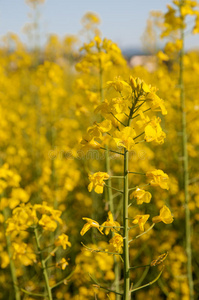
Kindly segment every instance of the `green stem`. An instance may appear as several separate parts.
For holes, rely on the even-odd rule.
[[[132,239],[129,241],[129,243],[136,239],[149,232],[155,225],[155,223],[153,223],[147,230],[140,234],[136,236]]]
[[[142,265],[138,266],[130,267],[130,270],[140,268],[146,267],[150,267],[150,264],[146,265]]]
[[[21,287],[21,291],[26,294],[34,297],[41,297],[42,298],[46,296],[44,294],[34,293],[28,291],[22,288]]]
[[[135,174],[142,175],[146,175],[146,173],[134,172],[132,172],[128,171],[129,174]]]
[[[99,288],[106,290],[110,292],[112,292],[116,294],[117,295],[123,296],[121,295],[124,295],[120,293],[110,289],[106,287],[102,286],[89,274],[90,277],[97,286],[99,286]]]
[[[187,271],[189,290],[189,294],[190,300],[194,300],[194,287],[192,273],[192,258],[191,235],[190,215],[189,204],[189,193],[188,189],[189,181],[189,165],[188,161],[187,140],[187,136],[186,113],[186,106],[184,86],[184,81],[183,77],[184,69],[183,59],[184,55],[184,29],[182,25],[181,30],[181,32],[182,48],[180,52],[180,74],[179,78],[180,92],[180,96],[182,112],[182,133],[183,133],[182,137],[183,161],[183,171],[185,202],[185,216],[186,238],[186,242],[187,264]],[[179,8],[181,12],[181,6],[185,5],[184,4],[184,0],[181,0]],[[184,24],[184,17],[181,15],[182,24]]]
[[[144,132],[141,133],[132,139],[134,139],[134,140],[141,136],[142,135],[146,133]]]
[[[128,150],[124,149],[124,177],[123,192],[124,196],[123,197],[123,228],[124,226],[123,235],[123,239],[124,243],[123,248],[124,270],[124,295],[123,300],[130,300],[130,278],[129,273],[130,273],[129,252],[129,247],[128,226],[128,210],[129,204],[128,206],[129,198],[129,186],[128,179],[129,181],[128,175],[129,177],[128,168],[129,154]],[[137,102],[136,98],[130,109],[130,111],[129,118],[126,126],[130,126],[130,124],[135,108]]]
[[[107,186],[108,184],[107,191],[107,200],[109,208],[113,216],[114,214],[114,207],[112,190],[112,184],[110,176],[109,179],[107,181]],[[120,271],[119,262],[117,262],[115,255],[114,257],[114,272],[115,276],[116,292],[116,300],[120,300],[120,297],[118,293],[117,295],[117,291],[119,294],[119,281]],[[118,154],[117,152],[111,151],[109,150],[107,144],[105,147],[106,150],[105,155],[105,163],[106,171],[109,175],[110,173],[110,164],[109,151]],[[100,72],[100,95],[101,103],[104,99],[103,88],[103,68],[102,70],[101,60],[99,60]],[[121,124],[123,123],[121,122],[120,122]]]
[[[18,283],[17,279],[16,270],[13,259],[12,260],[11,244],[10,237],[7,235],[5,235],[6,243],[7,253],[8,253],[10,264],[9,262],[11,276],[14,288],[15,295],[15,299],[17,300],[21,300],[20,289],[19,291]],[[5,223],[7,219],[7,209],[6,207],[3,211],[3,215],[5,220],[4,225],[5,231],[6,233],[6,225]]]
[[[113,186],[108,186],[107,184],[103,184],[108,188],[114,190],[118,192],[123,193],[123,191],[117,189],[112,187]]]
[[[131,299],[130,298],[130,292],[129,294],[130,286],[129,267],[129,252],[128,233],[128,190],[129,192],[128,185],[128,150],[124,150],[124,188],[123,207],[123,219],[124,233],[123,238],[124,236],[124,298],[122,299],[127,300]]]
[[[119,123],[125,127],[127,126],[121,121],[111,112],[111,114]]]
[[[151,185],[149,183],[147,184],[145,184],[131,188],[130,187],[129,191],[133,190],[137,190],[135,189],[145,187]]]
[[[150,108],[145,110],[144,109],[143,113],[148,111],[152,109]],[[133,119],[139,116],[141,114],[138,114],[136,115],[131,119]]]
[[[109,206],[109,208],[112,214],[114,215],[114,207],[112,191],[111,177],[109,177],[109,178],[107,181],[108,185],[110,188],[107,187],[107,198]],[[115,286],[116,292],[118,292],[119,293],[120,289],[119,284],[120,273],[120,269],[119,262],[118,262],[116,257],[114,255],[114,266],[115,282]],[[106,172],[109,174],[110,174],[110,163],[109,154],[107,150],[105,153]],[[120,295],[116,293],[116,300],[120,300]],[[106,149],[108,150],[108,148],[106,145]]]
[[[52,285],[51,290],[55,288],[63,283],[67,282],[72,276],[74,274],[75,270],[75,268],[68,276],[58,282],[53,286]]]
[[[152,281],[142,286],[132,289],[131,292],[134,292],[141,289],[153,284],[154,283],[159,279],[163,271],[163,269],[162,269],[156,278]]]
[[[42,268],[45,282],[45,286],[46,286],[47,293],[49,300],[53,300],[53,299],[50,286],[49,284],[49,280],[47,270],[46,264],[44,260],[43,261],[42,253],[40,254],[41,264]],[[41,249],[39,239],[38,233],[37,229],[34,229],[34,231],[37,247],[39,252],[40,250],[41,252]]]
[[[125,154],[112,150],[101,147],[99,148],[101,149],[112,152],[113,153],[120,154],[118,155],[123,155]]]

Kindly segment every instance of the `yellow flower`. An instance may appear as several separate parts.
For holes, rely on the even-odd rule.
[[[137,124],[139,128],[145,127],[150,123],[150,119],[147,115],[146,117],[142,111],[140,111],[139,114],[139,116],[141,120],[136,121],[136,125]]]
[[[169,179],[168,175],[161,170],[153,170],[155,171],[150,171],[146,173],[146,175],[149,179],[150,180],[149,182],[151,186],[159,186],[163,189],[167,189],[167,190],[169,189],[168,185],[168,181]]]
[[[164,143],[164,139],[166,136],[167,135],[163,132],[161,127],[159,123],[161,122],[160,118],[156,118],[156,117],[151,120],[151,121],[145,128],[145,139],[147,142],[151,142],[153,141],[158,144],[160,144]]]
[[[31,247],[26,244],[22,242],[21,243],[17,243],[13,242],[12,247],[13,245],[13,259],[16,260],[26,266],[31,265],[36,261],[36,256]]]
[[[89,218],[82,218],[82,219],[87,221],[87,222],[83,227],[80,233],[82,236],[91,228],[93,227],[98,229],[100,232],[101,233],[103,234],[102,229],[100,227],[99,223],[96,221]]]
[[[140,205],[144,202],[147,203],[149,203],[152,197],[151,193],[147,191],[143,190],[139,188],[138,188],[130,195],[130,199],[134,198],[133,197],[137,200],[137,204]]]
[[[173,216],[171,215],[171,211],[169,209],[165,204],[161,209],[160,211],[160,215],[158,216],[153,217],[152,220],[153,223],[157,223],[162,221],[163,223],[168,224],[172,223],[173,221]]]
[[[116,138],[114,138],[114,140],[116,143],[118,147],[122,147],[125,148],[130,151],[131,150],[134,148],[135,142],[133,139],[136,135],[136,134],[135,130],[130,127],[126,126],[128,127],[126,127],[120,131],[116,132]]]
[[[58,263],[56,263],[56,267],[58,268],[62,268],[60,269],[65,270],[66,266],[68,266],[68,263],[65,258],[62,258],[60,262]]]
[[[104,180],[106,180],[110,177],[109,176],[107,173],[103,172],[99,172],[95,173],[93,175],[89,175],[90,185],[89,183],[88,188],[89,192],[91,192],[94,187],[94,191],[99,194],[103,193]]]
[[[160,60],[165,61],[169,61],[169,56],[163,52],[161,51],[160,50],[157,54],[157,56]]]
[[[107,221],[106,221],[100,226],[109,226],[105,228],[105,234],[108,235],[110,231],[111,229],[111,231],[115,231],[114,228],[115,227],[120,227],[120,224],[117,222],[113,220],[113,216],[111,212],[109,210],[108,214],[108,218]],[[115,228],[119,231],[120,228]],[[110,228],[111,227],[113,228]]]
[[[115,235],[113,237],[109,242],[112,247],[113,247],[114,251],[118,252],[119,253],[123,253],[123,248],[122,250],[123,244],[123,237],[119,234],[115,233]]]
[[[38,224],[43,227],[44,230],[50,231],[54,232],[55,231],[57,227],[57,223],[54,220],[53,221],[51,217],[45,214],[43,214],[41,219],[39,220]]]
[[[133,221],[131,222],[134,224],[138,224],[141,231],[144,231],[144,226],[146,222],[150,216],[151,215],[148,214],[144,215],[136,215]]]
[[[22,204],[21,205],[13,210],[13,212],[12,217],[7,220],[6,223],[8,224],[6,232],[6,234],[8,234],[15,231],[19,231],[18,232],[26,230],[29,227],[35,224],[37,224],[38,220],[35,209],[33,208],[31,204],[26,204],[28,205]]]
[[[112,126],[112,124],[110,120],[105,120],[100,123],[95,122],[94,125],[88,128],[87,131],[89,135],[88,137],[87,135],[87,139],[97,138],[101,138],[102,137],[102,133],[105,133],[111,130]]]
[[[112,124],[110,120],[104,120],[100,123],[96,123],[96,124],[98,128],[102,133],[109,132],[111,130],[112,126]]]
[[[160,98],[153,92],[149,92],[145,97],[145,100],[150,103],[150,107],[152,111],[161,111],[162,115],[166,115],[167,113],[167,111],[164,104],[164,101]]]
[[[120,92],[122,91],[124,87],[126,87],[130,88],[129,84],[126,82],[122,80],[118,77],[113,81],[108,81],[107,83],[108,87],[113,87],[116,91]]]
[[[61,234],[61,236],[60,234],[55,242],[55,245],[57,246],[61,246],[60,245],[64,248],[62,249],[66,249],[67,246],[71,247],[71,244],[68,240],[68,236],[64,234]]]
[[[0,265],[3,270],[5,268],[9,265],[10,261],[9,256],[7,252],[5,251],[1,251],[0,254],[0,263],[1,261]]]
[[[90,149],[100,149],[101,146],[98,141],[95,140],[96,136],[94,137],[89,134],[85,135],[87,136],[84,136],[80,143],[83,145],[82,150],[87,151]]]

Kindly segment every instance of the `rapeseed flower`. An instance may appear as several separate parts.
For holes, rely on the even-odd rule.
[[[68,247],[71,247],[71,244],[68,239],[70,238],[66,235],[64,234],[60,234],[62,235],[59,235],[55,242],[55,245],[58,246],[62,246],[64,250]]]
[[[148,214],[144,215],[137,215],[135,216],[133,221],[131,222],[134,224],[138,224],[141,231],[144,231],[144,226],[150,216],[151,215]]]
[[[115,251],[119,253],[123,253],[123,238],[120,234],[116,233],[115,233],[111,240],[109,242],[110,246],[109,251]]]
[[[136,135],[136,134],[135,130],[130,127],[127,126],[120,131],[115,132],[115,135],[114,140],[116,143],[118,147],[122,147],[130,151],[131,150],[133,149],[135,145],[135,141],[133,139]]]
[[[96,228],[101,232],[99,233],[103,234],[102,229],[100,227],[99,223],[96,221],[89,218],[82,218],[82,219],[87,221],[87,222],[83,227],[80,233],[82,236],[91,228],[94,227],[92,228]]]
[[[98,172],[96,173],[92,174],[94,175],[89,175],[90,185],[89,183],[88,188],[89,192],[91,192],[94,187],[94,191],[99,194],[103,193],[103,187],[105,183],[104,180],[106,180],[110,177],[109,176],[106,172]]]
[[[106,227],[105,230],[105,234],[108,235],[110,231],[111,229],[111,231],[115,231],[114,227],[118,227],[115,229],[119,231],[120,224],[117,222],[113,220],[113,216],[111,212],[109,210],[108,215],[108,217],[107,221],[106,221],[100,226],[102,227]]]
[[[136,200],[138,205],[141,205],[143,202],[148,203],[149,203],[152,197],[151,193],[147,191],[143,190],[139,188],[138,188],[130,195],[130,199],[132,199],[134,197]]]
[[[168,224],[172,223],[173,221],[173,217],[170,210],[169,209],[165,204],[161,209],[160,211],[160,215],[158,216],[153,217],[152,220],[153,223],[157,223],[162,221],[163,223]]]
[[[166,189],[168,190],[169,188],[168,183],[169,179],[168,175],[161,170],[155,170],[153,171],[148,171],[146,174],[147,178],[148,177],[150,185],[153,186],[158,186],[162,188],[162,189]]]

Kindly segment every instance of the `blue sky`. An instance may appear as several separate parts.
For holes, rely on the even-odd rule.
[[[41,18],[41,34],[43,43],[49,33],[56,33],[61,37],[67,34],[76,34],[80,31],[81,27],[80,21],[82,17],[87,11],[91,11],[97,13],[101,19],[100,29],[105,37],[112,39],[114,42],[118,43],[121,48],[142,47],[141,37],[145,28],[147,19],[151,10],[160,10],[164,12],[166,11],[166,5],[172,2],[170,0],[46,0],[45,4],[40,6]],[[25,36],[22,32],[22,29],[25,24],[29,22],[28,13],[30,12],[30,8],[26,5],[24,0],[0,0],[0,36],[4,35],[8,32],[13,32],[18,34],[23,41],[27,41]],[[188,48],[199,46],[199,35],[187,39]]]

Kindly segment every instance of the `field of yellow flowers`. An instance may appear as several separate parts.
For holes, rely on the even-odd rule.
[[[191,34],[199,34],[199,2],[191,0],[173,0],[167,7],[166,13],[153,13],[145,33],[149,40],[152,33],[158,31],[166,46],[153,55],[153,71],[143,66],[130,67],[117,44],[107,38],[103,38],[98,28],[100,20],[95,13],[86,13],[81,22],[87,40],[82,45],[78,36],[67,36],[61,41],[56,35],[52,35],[42,50],[35,46],[30,51],[14,33],[6,36],[0,49],[0,262],[0,300],[31,300],[36,299],[87,300],[92,299],[133,300],[199,300],[199,162],[198,158],[199,142],[199,51],[185,51],[187,29],[191,30]],[[29,1],[33,10],[43,1]]]

